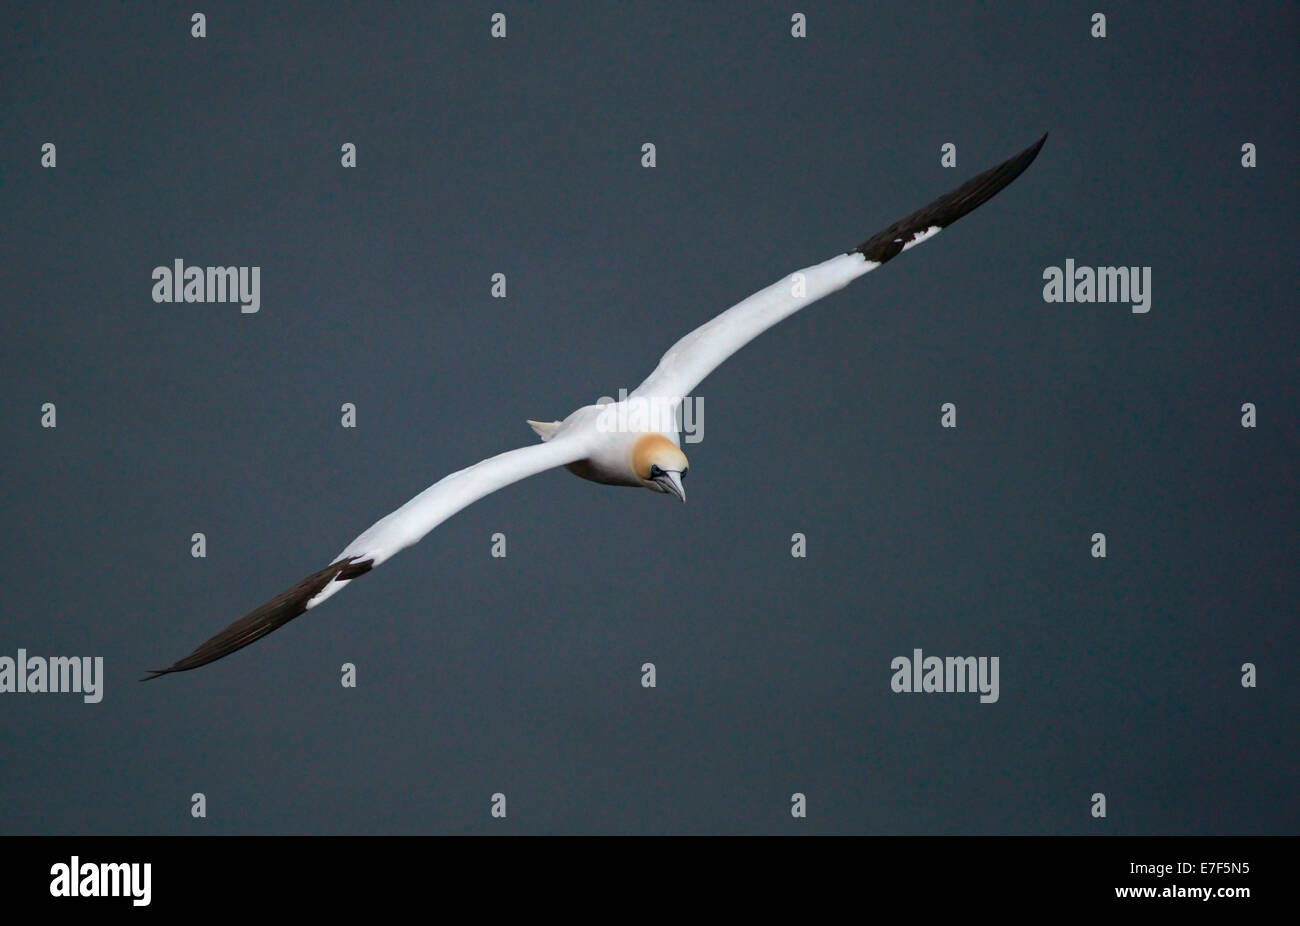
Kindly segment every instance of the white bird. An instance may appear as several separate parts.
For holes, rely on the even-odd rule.
[[[205,665],[250,644],[336,594],[349,583],[420,540],[447,519],[484,496],[537,473],[563,466],[584,479],[608,484],[639,487],[685,499],[684,481],[689,465],[679,443],[675,414],[684,400],[721,363],[768,328],[922,242],[993,197],[1030,166],[1047,138],[1046,134],[1027,149],[890,226],[852,250],[789,275],[745,299],[683,337],[668,350],[648,378],[622,402],[581,407],[562,421],[529,422],[543,443],[508,451],[446,476],[357,536],[331,563],[243,617],[166,669],[152,671],[144,680]]]

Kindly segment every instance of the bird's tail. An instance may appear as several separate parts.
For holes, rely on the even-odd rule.
[[[561,421],[544,422],[531,420],[527,420],[527,422],[541,439],[544,442],[549,441],[554,435],[561,424]]]

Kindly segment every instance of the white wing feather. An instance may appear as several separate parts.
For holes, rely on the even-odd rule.
[[[144,680],[191,669],[216,661],[262,638],[333,595],[356,578],[415,543],[448,518],[484,496],[534,474],[580,460],[588,453],[585,440],[575,437],[561,437],[546,443],[529,446],[497,455],[445,477],[363,532],[331,563],[240,618],[168,668],[150,672]]]
[[[448,475],[378,521],[347,545],[334,561],[350,558],[369,561],[376,567],[402,550],[417,543],[437,526],[474,502],[513,483],[544,471],[578,461],[587,455],[586,443],[578,439],[558,439],[505,452]],[[337,592],[348,580],[336,578],[306,605],[313,607]]]
[[[796,272],[746,298],[682,338],[667,351],[649,377],[632,393],[632,397],[680,401],[717,367],[761,333],[808,305],[842,288],[858,277],[881,265],[854,251]]]
[[[796,272],[749,297],[683,337],[671,347],[648,378],[632,393],[632,397],[678,403],[718,366],[761,333],[810,304],[834,292],[905,251],[925,241],[987,201],[1013,181],[1032,163],[1046,140],[1046,134],[1034,144],[869,238],[852,251]]]

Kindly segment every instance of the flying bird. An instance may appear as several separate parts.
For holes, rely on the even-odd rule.
[[[887,228],[847,252],[784,277],[706,322],[671,346],[650,376],[622,401],[581,407],[561,421],[528,421],[542,442],[493,456],[443,478],[360,534],[323,568],[253,610],[167,668],[150,672],[142,681],[203,666],[243,648],[332,597],[350,583],[417,542],[444,521],[481,498],[525,478],[561,466],[583,478],[605,484],[639,487],[685,500],[684,482],[689,465],[678,438],[676,411],[701,381],[733,354],[770,327],[933,236],[997,194],[1032,164],[1047,138],[1046,134],[1031,146]],[[638,415],[627,413],[633,405],[642,409]]]

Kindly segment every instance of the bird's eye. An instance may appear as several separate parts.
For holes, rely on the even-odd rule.
[[[653,479],[662,476],[663,472],[660,467],[656,464],[652,464],[650,468],[650,477]]]
[[[680,472],[680,477],[683,481],[689,473],[689,467],[684,467]]]

